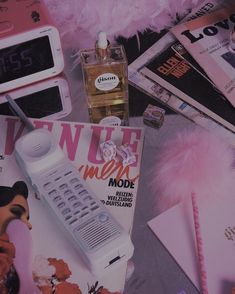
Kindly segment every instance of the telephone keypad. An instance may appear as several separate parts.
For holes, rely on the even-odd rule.
[[[83,184],[78,177],[76,169],[71,169],[71,165],[67,166],[62,166],[55,171],[57,172],[50,173],[50,179],[48,181],[49,175],[44,175],[45,183],[43,184],[44,194],[50,196],[48,200],[53,202],[69,226],[77,224],[86,217],[91,214],[96,215],[100,208],[99,201],[95,199],[92,196]]]

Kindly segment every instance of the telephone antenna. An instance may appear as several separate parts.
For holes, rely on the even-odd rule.
[[[20,118],[22,122],[26,125],[27,129],[31,131],[35,129],[34,125],[32,123],[22,110],[17,104],[13,98],[8,94],[5,95],[7,96],[5,96],[10,105],[11,110]]]

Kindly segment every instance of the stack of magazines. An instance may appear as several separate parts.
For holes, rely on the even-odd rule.
[[[235,5],[230,4],[229,1],[215,0],[204,1],[178,24],[170,29],[169,31],[133,62],[129,65],[128,72],[130,84],[146,93],[167,106],[207,129],[217,128],[230,137],[235,131],[235,52],[231,46],[232,38],[235,25]]]

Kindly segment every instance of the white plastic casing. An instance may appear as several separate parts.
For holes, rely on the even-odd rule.
[[[17,35],[12,35],[6,38],[0,39],[0,50],[5,48],[25,42],[30,40],[45,36],[49,36],[50,45],[53,58],[54,66],[48,69],[41,71],[7,82],[0,84],[0,93],[6,92],[13,89],[26,85],[60,74],[64,68],[64,60],[59,33],[57,29],[53,26],[47,26],[41,27],[30,30]]]
[[[126,262],[130,259],[133,254],[134,248],[129,235],[112,216],[106,207],[104,206],[82,178],[80,178],[79,173],[70,161],[65,156],[63,152],[54,139],[51,133],[45,129],[36,129],[17,140],[15,146],[15,156],[18,163],[26,177],[40,197],[45,203],[55,217],[59,224],[66,232],[77,249],[88,268],[94,275],[99,276],[103,275],[108,270]],[[75,216],[75,212],[69,221],[66,220],[51,195],[55,192],[58,186],[65,183],[69,186],[69,190],[73,190],[75,194],[75,189],[71,183],[75,178],[81,185],[80,191],[90,198],[89,211],[85,214],[83,208],[81,213]],[[48,190],[44,187],[52,186]],[[67,198],[61,199],[65,203]],[[81,196],[81,202],[83,201]]]

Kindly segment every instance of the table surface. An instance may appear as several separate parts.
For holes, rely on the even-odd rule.
[[[192,122],[180,115],[174,114],[168,110],[164,123],[160,129],[154,129],[143,124],[143,119],[141,115],[149,102],[156,105],[156,101],[140,92],[131,89],[130,94],[130,111],[131,115],[130,120],[130,126],[144,127],[145,131],[145,139],[141,169],[141,174],[137,198],[135,214],[132,233],[132,238],[135,248],[134,255],[131,261],[134,265],[134,272],[126,282],[124,294],[148,294],[152,293],[161,294],[194,294],[199,293],[187,277],[159,241],[153,234],[147,225],[147,222],[158,214],[155,204],[157,195],[153,195],[149,184],[145,184],[151,181],[151,171],[154,167],[155,163],[153,159],[162,144],[183,128],[192,128],[195,126]],[[71,52],[67,51],[65,55],[66,57],[66,64],[65,73],[68,79],[70,85],[72,100],[72,112],[65,119],[81,122],[89,122],[82,77],[81,69],[79,65],[71,72],[72,65]],[[138,95],[138,103],[132,103],[136,100],[134,95]]]
[[[199,293],[174,260],[152,232],[147,225],[147,222],[159,214],[156,207],[157,195],[153,194],[150,185],[146,184],[151,180],[151,172],[154,168],[156,163],[153,159],[156,154],[163,143],[179,131],[186,127],[189,128],[194,126],[192,122],[179,115],[166,115],[164,124],[158,131],[145,126],[145,143],[143,153],[141,169],[141,176],[139,184],[132,236],[133,241],[135,246],[135,250],[133,258],[135,269],[134,273],[126,283],[125,294],[145,294],[149,293],[160,294],[194,294]],[[131,124],[141,126],[143,126],[142,118],[131,118]]]

